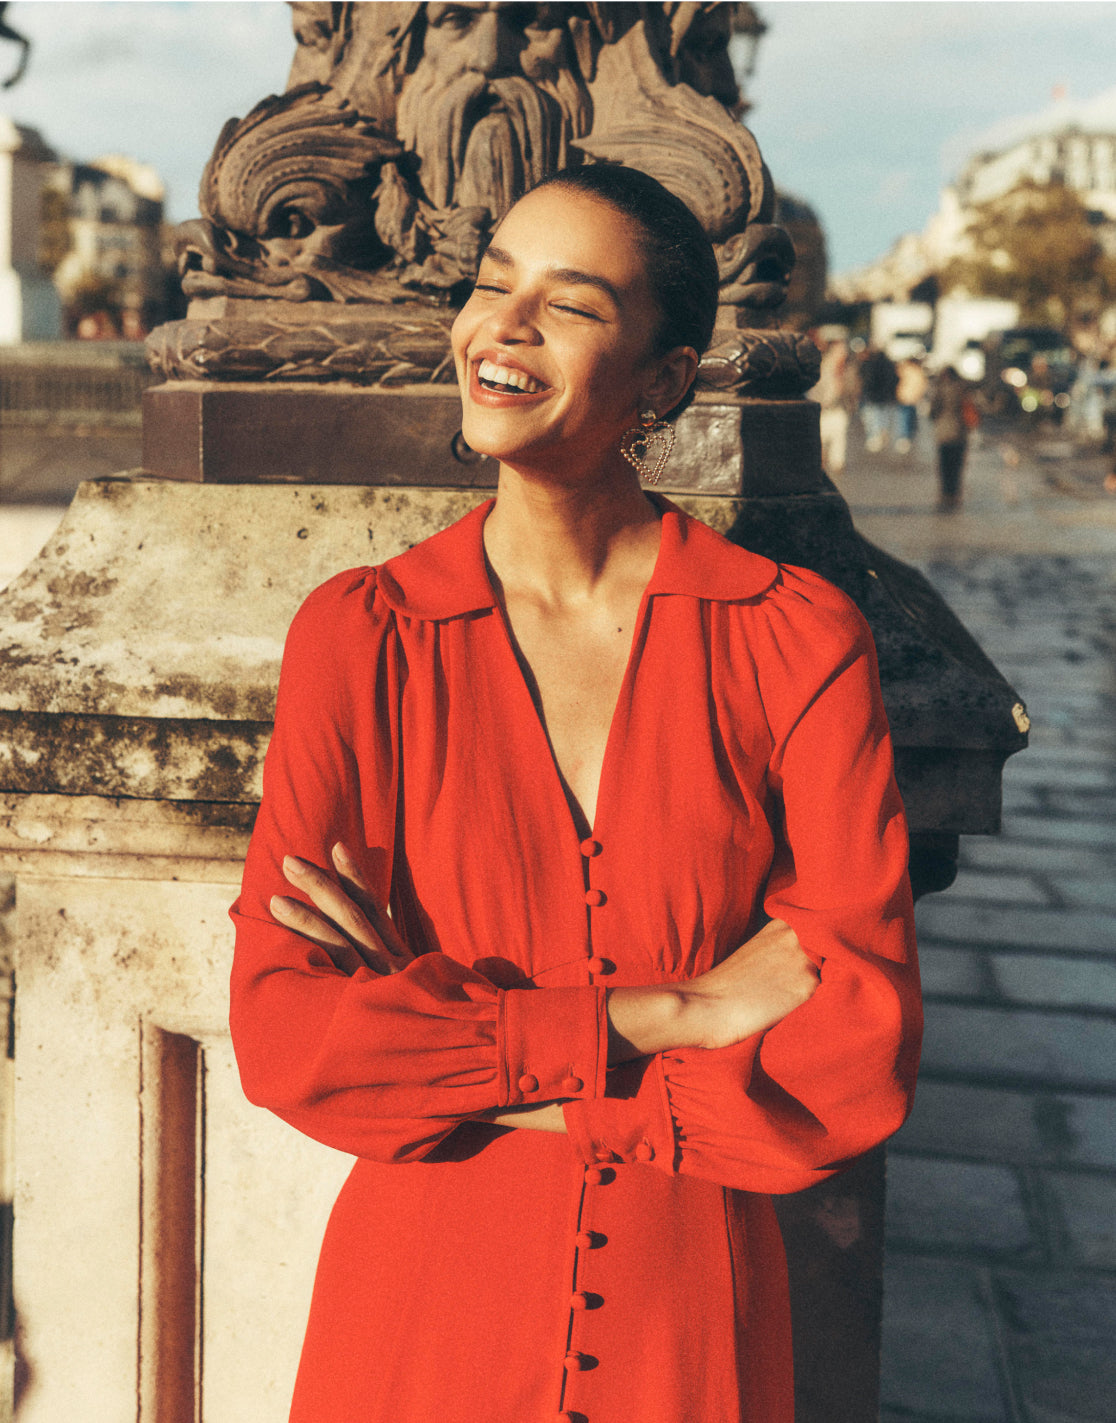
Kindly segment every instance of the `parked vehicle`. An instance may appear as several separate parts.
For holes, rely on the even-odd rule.
[[[1053,327],[1015,327],[991,334],[984,343],[985,367],[982,389],[983,404],[989,413],[1000,415],[1020,414],[1036,420],[1046,418],[1059,424],[1070,403],[1070,392],[1076,378],[1078,357],[1062,332]]]

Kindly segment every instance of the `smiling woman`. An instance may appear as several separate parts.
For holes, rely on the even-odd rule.
[[[798,1190],[830,1174],[897,1128],[910,1105],[920,1025],[904,829],[869,633],[853,605],[818,576],[746,553],[639,486],[639,454],[686,401],[716,313],[716,265],[697,220],[651,178],[604,165],[561,175],[522,198],[500,224],[453,334],[468,444],[500,461],[498,495],[459,523],[379,567],[343,572],[309,598],[289,633],[261,808],[237,905],[231,1023],[246,1094],[306,1133],[358,1158],[326,1230],[291,1417],[301,1423],[440,1423],[479,1415],[496,1423],[791,1423],[793,1394],[785,1263],[768,1193]]]

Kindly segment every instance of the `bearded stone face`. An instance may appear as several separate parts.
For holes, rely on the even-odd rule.
[[[427,200],[438,210],[454,206],[487,208],[497,222],[520,195],[567,160],[567,143],[587,123],[588,99],[565,56],[566,32],[559,19],[547,13],[555,7],[503,3],[435,4],[427,5],[420,57],[404,82],[396,117],[397,137],[419,160],[418,179]]]

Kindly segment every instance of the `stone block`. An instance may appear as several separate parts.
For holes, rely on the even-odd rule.
[[[1004,1166],[909,1155],[894,1150],[888,1154],[886,1228],[889,1248],[973,1251],[999,1255],[1017,1255],[1037,1251],[1017,1172]]]
[[[1048,876],[1073,875],[1111,879],[1111,853],[1103,847],[1044,845],[1040,847],[1032,843],[1001,835],[993,837],[967,837],[962,840],[960,859],[962,865],[972,868],[1005,871],[1017,870],[1029,872],[1040,871]]]
[[[1015,1390],[1030,1423],[1111,1423],[1116,1389],[1116,1281],[1072,1276],[1031,1276],[1014,1273],[997,1277],[996,1285],[1003,1331]]]
[[[923,992],[927,1000],[940,997],[982,998],[988,996],[990,980],[989,955],[968,950],[945,948],[921,943],[919,955]]]
[[[970,900],[996,902],[1011,905],[1033,904],[1039,906],[1049,906],[1051,897],[1042,884],[1029,875],[1000,873],[962,869],[951,887],[949,901],[954,903]]]
[[[967,946],[994,945],[1006,948],[1031,947],[1042,949],[1063,949],[1116,955],[1116,916],[1085,910],[1072,911],[1022,906],[996,906],[956,903],[948,896],[927,901],[920,912],[921,933],[930,941]]]
[[[1064,1249],[1073,1264],[1116,1271],[1116,1174],[1045,1172],[1043,1179],[1055,1205]]]
[[[1116,876],[1113,875],[1111,861],[1107,860],[1103,867],[1098,866],[1098,872],[1093,874],[1058,874],[1055,880],[1057,890],[1071,907],[1100,908],[1111,911],[1116,917]],[[1079,864],[1075,868],[1080,869],[1085,868]]]
[[[1004,1403],[985,1287],[977,1270],[954,1262],[921,1260],[893,1252],[885,1265],[885,1280],[881,1400],[884,1407],[894,1409],[903,1417],[923,1415],[952,1423],[1008,1423],[1010,1416]]]
[[[1037,846],[1044,846],[1048,844],[1080,846],[1084,848],[1110,849],[1116,845],[1116,824],[1103,821],[1080,821],[1076,819],[1044,816],[1008,811],[1004,817],[1004,834],[1015,840],[1028,842]]]
[[[910,1153],[935,1154],[1020,1165],[1042,1164],[1082,1166],[1116,1170],[1116,1100],[1110,1095],[1099,1096],[1042,1090],[1028,1092],[923,1078],[920,1082],[912,1115],[893,1140],[895,1148]]]
[[[991,957],[991,970],[1000,994],[1011,1002],[1057,1007],[1074,1007],[1116,1011],[1116,960],[1032,954],[997,954]]]
[[[937,1003],[927,1006],[922,1068],[960,1075],[998,1079],[1031,1079],[1040,1085],[1116,1086],[1116,1021],[1083,1014]]]

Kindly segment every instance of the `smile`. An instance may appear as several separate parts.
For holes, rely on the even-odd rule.
[[[521,371],[501,366],[488,359],[482,359],[477,366],[477,377],[482,388],[501,394],[537,394],[548,388],[544,383]]]

